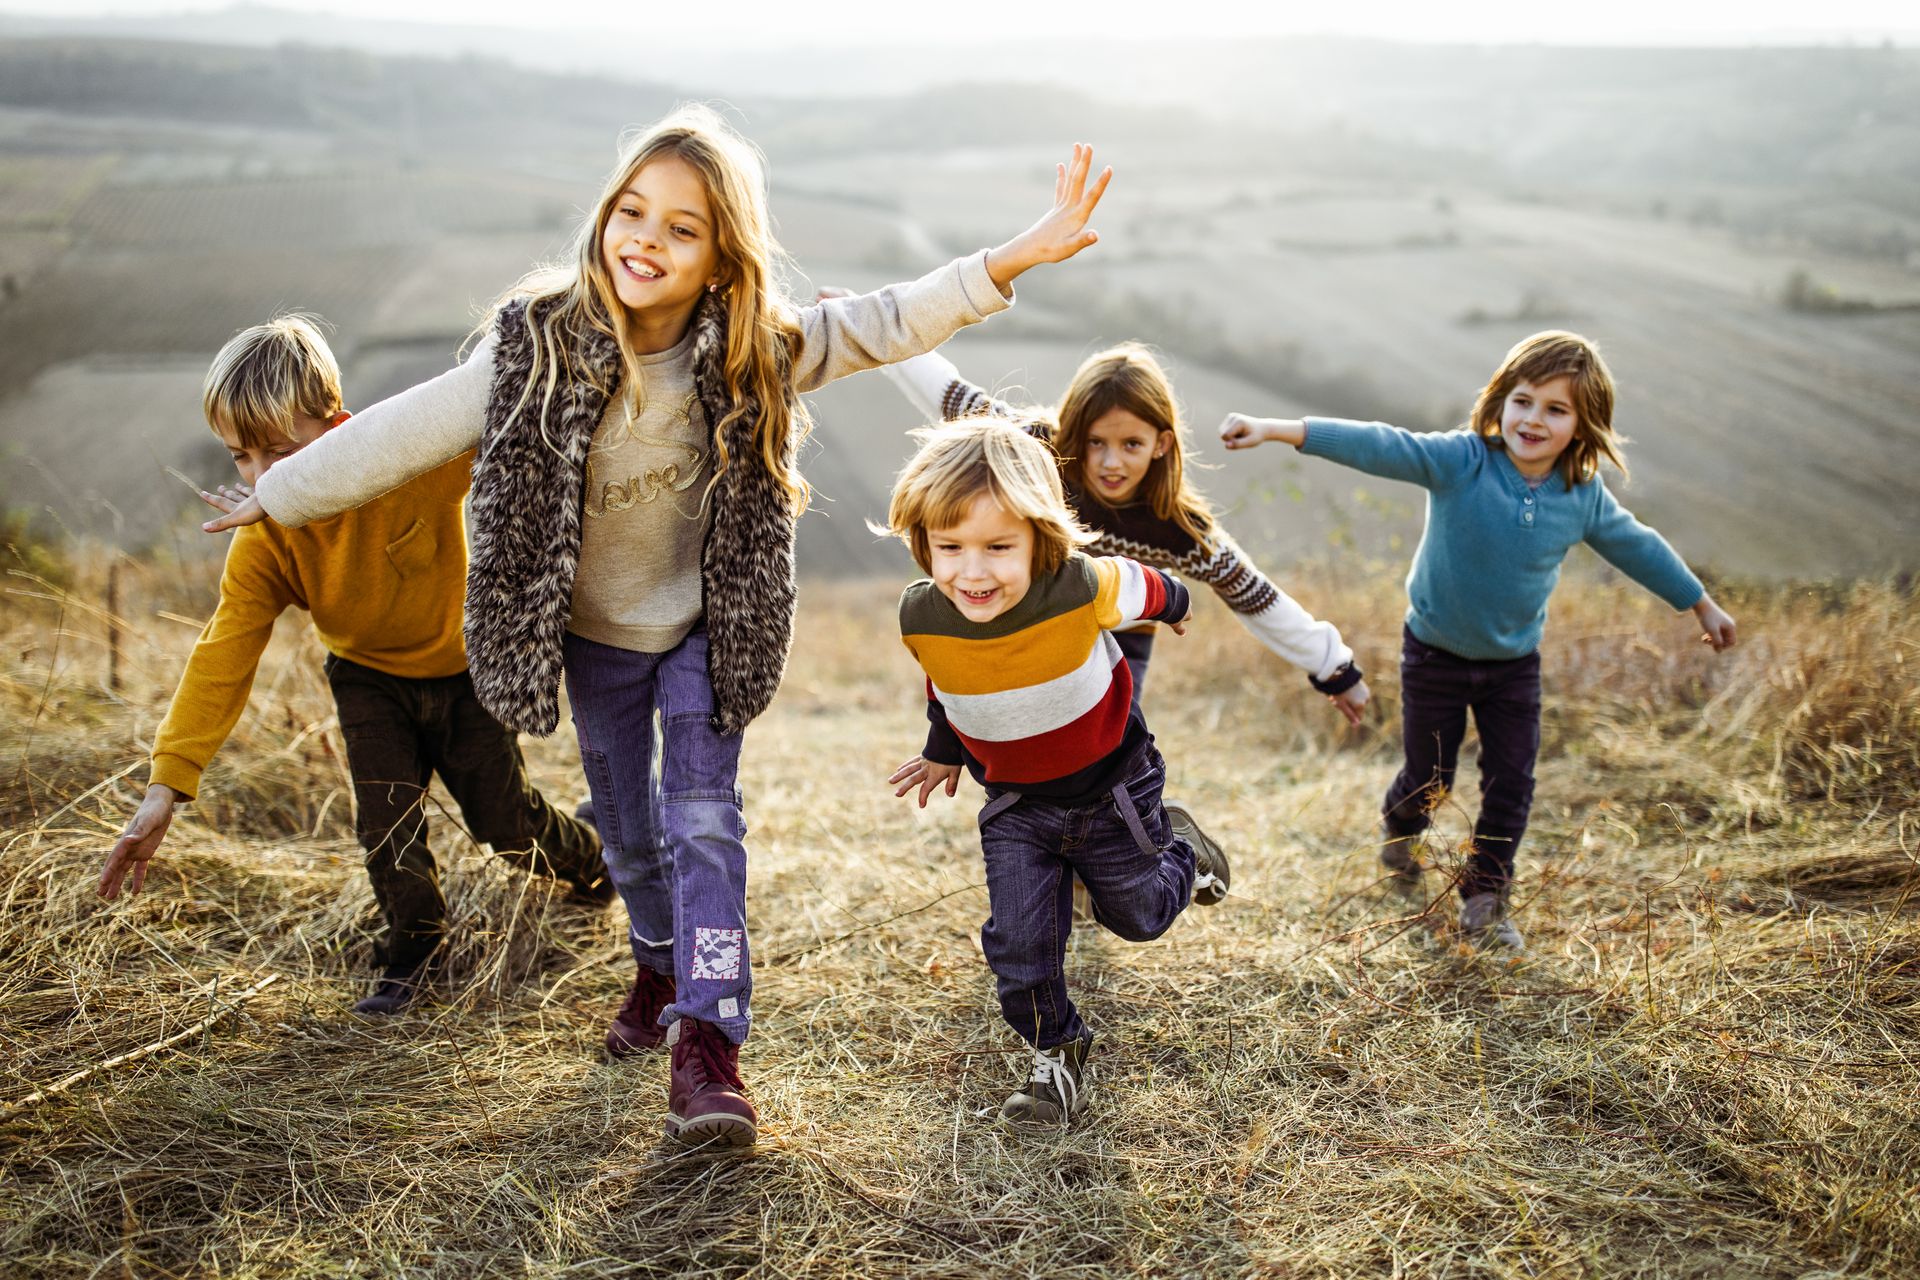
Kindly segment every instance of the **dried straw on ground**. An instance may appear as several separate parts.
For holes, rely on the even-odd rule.
[[[744,1062],[764,1119],[762,1145],[745,1159],[663,1148],[664,1061],[603,1065],[596,1043],[628,980],[619,910],[587,912],[507,869],[436,820],[458,936],[442,1003],[386,1023],[351,1018],[371,920],[336,734],[311,639],[289,627],[198,807],[183,815],[144,895],[107,907],[91,891],[104,852],[135,803],[146,743],[208,595],[204,573],[124,569],[119,693],[109,691],[98,569],[57,585],[11,576],[1,626],[0,1106],[201,1023],[200,1032],[0,1118],[0,1270],[9,1275],[626,1275],[1909,1276],[1920,1272],[1920,887],[1913,802],[1920,791],[1919,635],[1910,594],[1888,587],[1730,593],[1746,641],[1720,660],[1692,648],[1687,624],[1625,587],[1570,583],[1550,627],[1540,804],[1523,860],[1518,918],[1534,950],[1520,965],[1475,958],[1452,943],[1449,900],[1407,906],[1378,885],[1369,842],[1376,799],[1393,767],[1395,574],[1298,589],[1357,638],[1379,699],[1371,733],[1347,735],[1324,706],[1207,601],[1193,636],[1163,639],[1147,702],[1180,794],[1234,854],[1236,894],[1144,947],[1079,932],[1070,973],[1102,1037],[1098,1101],[1066,1132],[1009,1132],[991,1114],[1023,1068],[973,940],[985,909],[970,790],[921,814],[881,785],[922,732],[917,679],[891,634],[891,584],[809,588],[794,666],[780,701],[747,738],[757,1025]],[[564,797],[582,790],[565,738],[531,747],[540,779]],[[1455,858],[1464,816],[1448,809],[1442,854]]]

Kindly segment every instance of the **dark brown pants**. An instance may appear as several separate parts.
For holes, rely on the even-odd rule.
[[[471,835],[517,866],[587,888],[604,878],[597,833],[556,808],[530,783],[515,735],[498,723],[476,699],[468,673],[429,679],[399,678],[332,655],[324,664],[336,703],[356,799],[356,831],[387,932],[376,948],[376,964],[408,969],[424,961],[441,942],[447,909],[428,842],[425,803],[431,776],[437,772],[454,800]]]

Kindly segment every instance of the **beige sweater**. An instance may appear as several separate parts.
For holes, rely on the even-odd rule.
[[[663,652],[677,645],[700,619],[699,565],[706,520],[699,502],[711,472],[711,431],[694,395],[690,336],[670,351],[640,358],[646,381],[631,419],[623,398],[616,397],[601,420],[589,453],[580,566],[574,589],[568,630],[589,639],[634,651]],[[457,368],[361,412],[262,476],[256,491],[269,516],[295,527],[357,506],[478,445],[494,371],[491,335]],[[929,351],[961,328],[1011,305],[989,277],[983,252],[955,261],[914,282],[799,309],[803,343],[793,371],[797,390],[807,392],[840,377]]]

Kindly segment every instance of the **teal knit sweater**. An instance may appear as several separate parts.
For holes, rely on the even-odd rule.
[[[1423,642],[1470,659],[1513,659],[1537,649],[1563,559],[1574,544],[1585,541],[1603,558],[1678,611],[1690,608],[1704,595],[1704,586],[1667,542],[1618,503],[1598,477],[1568,488],[1558,468],[1535,489],[1518,473],[1504,450],[1465,430],[1420,435],[1382,424],[1310,418],[1301,450],[1371,474],[1417,484],[1428,490],[1425,529],[1408,576],[1408,628]]]

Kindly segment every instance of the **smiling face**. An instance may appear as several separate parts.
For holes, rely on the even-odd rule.
[[[987,623],[1017,605],[1031,587],[1035,539],[1032,522],[1006,512],[990,493],[982,492],[973,499],[960,522],[950,528],[926,530],[931,577],[938,589],[973,623]]]
[[[1082,453],[1082,484],[1092,493],[1113,506],[1133,501],[1155,460],[1165,456],[1173,437],[1127,409],[1114,407],[1089,424]]]
[[[613,202],[601,238],[601,259],[618,297],[632,318],[671,329],[676,319],[683,327],[707,286],[717,282],[720,263],[713,218],[705,185],[696,169],[679,155],[664,153],[643,164]]]
[[[236,468],[245,484],[253,487],[274,463],[297,452],[312,443],[333,426],[349,417],[343,410],[330,421],[295,412],[293,416],[291,437],[274,437],[260,444],[250,445],[241,440],[236,433],[217,429],[216,433],[228,450]]]
[[[1533,479],[1547,475],[1573,439],[1578,423],[1572,380],[1568,375],[1557,375],[1536,384],[1522,379],[1508,392],[1502,407],[1500,430],[1508,453],[1517,471]]]

